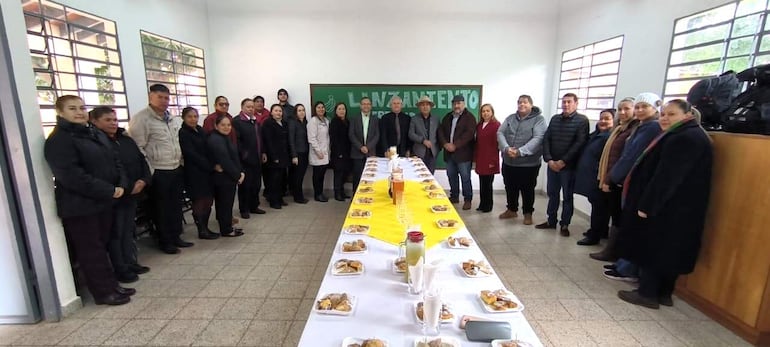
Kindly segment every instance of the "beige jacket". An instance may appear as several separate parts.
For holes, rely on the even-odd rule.
[[[311,150],[309,152],[309,164],[313,166],[320,166],[329,164],[330,155],[329,120],[321,121],[317,116],[309,118],[307,126],[308,142]],[[324,158],[322,158],[317,154],[322,154]]]
[[[168,121],[163,119],[163,115],[157,113],[149,107],[147,107],[130,118],[128,132],[146,158],[151,170],[172,170],[181,166],[182,156],[178,136],[182,123],[181,117],[170,115]]]

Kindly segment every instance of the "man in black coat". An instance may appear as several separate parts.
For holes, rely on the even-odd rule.
[[[403,100],[398,96],[394,96],[390,102],[391,111],[383,116],[379,121],[380,129],[380,147],[378,151],[378,156],[384,156],[384,154],[390,147],[395,146],[400,157],[408,157],[411,149],[411,142],[408,135],[411,117],[402,111]]]
[[[261,190],[262,176],[262,164],[265,159],[262,151],[263,145],[261,133],[262,129],[254,113],[254,102],[250,99],[244,99],[241,103],[241,112],[233,120],[233,131],[235,131],[238,142],[238,150],[241,164],[245,174],[245,179],[238,189],[239,210],[241,218],[248,219],[249,213],[260,214],[265,214],[264,210],[260,209],[259,192]]]
[[[139,265],[135,238],[135,218],[138,198],[150,181],[151,173],[144,157],[134,141],[125,134],[125,129],[119,128],[116,114],[112,108],[100,105],[89,112],[89,117],[92,124],[105,133],[114,145],[125,171],[127,182],[126,187],[132,189],[115,203],[113,211],[113,225],[107,249],[118,281],[125,283],[135,282],[139,279],[137,275],[150,271],[149,267]]]
[[[365,97],[360,100],[361,110],[361,114],[351,116],[348,131],[348,137],[351,143],[350,158],[352,159],[353,185],[353,191],[356,191],[361,178],[367,157],[375,156],[376,148],[379,142],[380,133],[379,132],[379,119],[375,116],[371,114],[372,104],[371,99]]]

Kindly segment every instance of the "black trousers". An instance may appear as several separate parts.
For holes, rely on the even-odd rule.
[[[598,189],[598,182],[597,185],[597,191],[595,194],[595,198],[590,199],[591,206],[590,223],[590,227],[586,234],[586,237],[594,239],[598,239],[607,236],[609,232],[610,212],[609,206],[610,198],[608,193],[605,193]]]
[[[304,199],[303,184],[306,173],[308,166],[308,153],[298,153],[298,165],[291,165],[289,168],[289,180],[290,192],[292,193],[295,200],[300,200]]]
[[[493,206],[493,185],[494,175],[479,175],[480,187],[480,200],[479,209],[484,210],[491,210]]]
[[[227,234],[232,231],[233,208],[236,191],[236,183],[234,182],[230,184],[219,183],[214,185],[214,195],[216,214],[216,218],[218,222],[220,233]]]
[[[647,267],[640,267],[639,272],[639,284],[638,291],[641,296],[656,299],[662,297],[669,297],[673,294],[678,274],[674,274]]]
[[[333,160],[333,188],[335,192],[344,193],[344,185],[346,181],[348,176],[351,172],[352,160],[348,158],[337,158]]]
[[[85,277],[88,289],[95,298],[101,299],[113,293],[118,285],[107,251],[107,246],[112,227],[113,212],[111,208],[107,208],[105,212],[84,216],[68,217],[62,218],[63,226],[68,245]]]
[[[320,165],[318,166],[313,166],[313,171],[312,176],[314,196],[317,196],[323,194],[324,188],[325,175],[328,167],[327,165]],[[336,179],[335,182],[335,193],[336,191]],[[335,180],[336,178],[336,172],[335,174]]]
[[[622,187],[611,187],[610,192],[608,193],[602,192],[607,202],[607,207],[610,218],[611,218],[612,226],[620,227],[622,216]]]
[[[433,174],[435,173],[436,159],[436,157],[431,153],[433,152],[428,152],[422,159],[429,171]]]
[[[154,221],[157,228],[158,239],[161,245],[171,245],[179,238],[183,231],[183,218],[181,201],[183,181],[182,171],[181,167],[173,170],[155,170],[153,175],[152,184],[150,188],[150,196],[153,204],[154,216]]]
[[[244,180],[240,186],[238,186],[238,190],[239,212],[246,213],[258,209],[260,203],[259,194],[262,184],[262,171],[261,166],[249,166],[243,165],[244,175]]]
[[[502,174],[504,182],[507,200],[507,208],[511,211],[517,212],[519,207],[519,194],[521,194],[522,200],[522,209],[524,214],[530,214],[534,212],[535,191],[535,187],[537,183],[537,177],[541,166],[529,167],[516,167],[502,164]]]
[[[137,204],[135,199],[132,197],[120,200],[114,207],[112,226],[107,249],[109,254],[113,269],[117,273],[127,273],[130,271],[128,266],[137,264],[137,248],[134,236],[136,228],[135,220]]]
[[[284,190],[287,172],[287,168],[276,168],[272,167],[265,170],[265,186],[266,198],[271,205],[280,205],[283,200]]]
[[[353,189],[354,195],[357,190],[357,188],[362,176],[366,161],[366,157],[362,159],[352,159],[352,173],[353,175],[352,179]]]

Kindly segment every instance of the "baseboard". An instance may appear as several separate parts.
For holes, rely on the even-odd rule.
[[[573,216],[576,215],[590,221],[590,211],[584,211],[576,207],[573,210]],[[540,197],[544,197],[547,201],[547,195],[545,191],[541,189],[536,189],[536,195]],[[561,205],[561,200],[560,202],[560,207]]]
[[[728,329],[737,335],[753,345],[761,347],[766,347],[770,346],[770,340],[767,333],[763,333],[756,329],[735,318],[728,312],[682,287],[677,286],[675,294],[681,299],[697,309],[715,321]]]
[[[83,305],[81,298],[77,296],[73,298],[73,299],[66,303],[61,306],[62,318],[67,317],[71,315],[84,306]]]

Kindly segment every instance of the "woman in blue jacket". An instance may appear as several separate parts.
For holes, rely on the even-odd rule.
[[[603,149],[613,127],[615,110],[613,109],[605,109],[600,112],[600,117],[595,131],[591,133],[577,165],[575,188],[575,193],[586,196],[591,204],[590,226],[583,239],[577,242],[578,245],[594,245],[598,244],[601,236],[608,234],[610,213],[605,199],[601,199],[601,192],[599,188],[598,178],[599,164]]]

